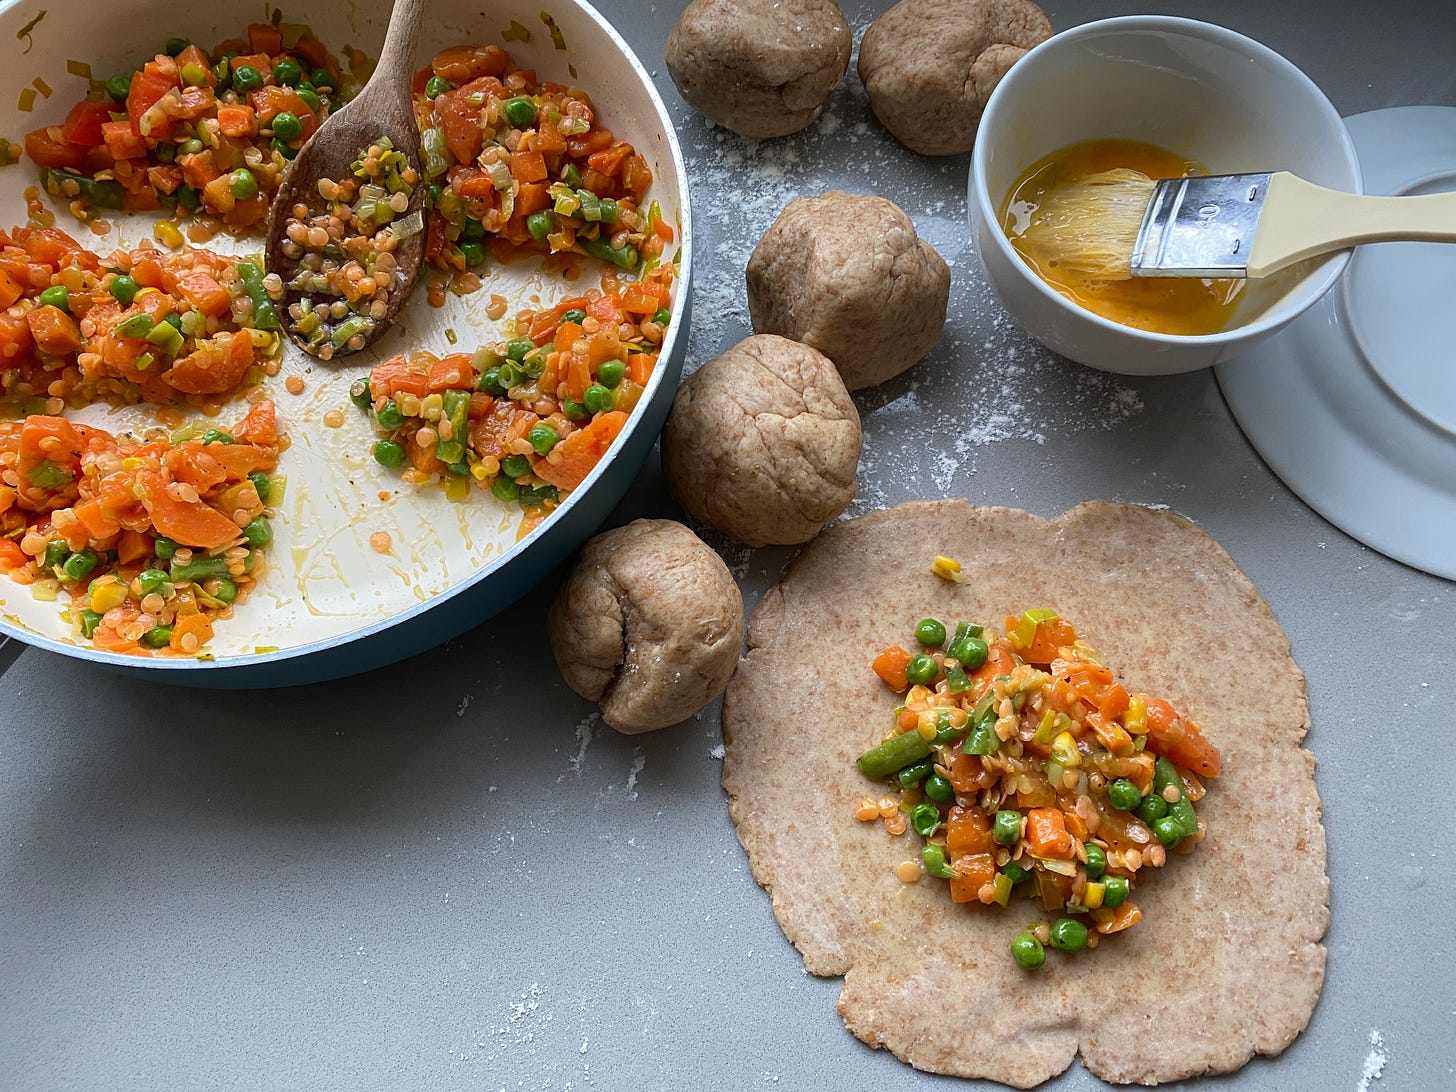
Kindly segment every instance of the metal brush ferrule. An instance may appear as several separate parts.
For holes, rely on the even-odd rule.
[[[1270,173],[1159,180],[1141,223],[1130,264],[1133,277],[1166,276],[1209,278],[1241,278],[1247,275],[1248,256],[1267,193]]]

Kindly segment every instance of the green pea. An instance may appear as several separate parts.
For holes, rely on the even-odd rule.
[[[1008,878],[1014,886],[1022,882],[1031,875],[1030,871],[1014,861],[1009,861],[1001,867],[1000,872]]]
[[[954,788],[948,780],[938,774],[932,774],[924,781],[923,790],[928,798],[938,803],[950,803],[954,801],[955,793]]]
[[[62,565],[62,570],[65,576],[72,580],[79,581],[84,580],[96,567],[99,562],[98,556],[89,549],[84,549],[70,555]]]
[[[276,152],[285,160],[291,160],[297,156],[298,149],[293,148],[290,144],[283,140],[275,137],[272,141],[270,146],[272,150]]]
[[[260,502],[264,504],[268,504],[272,491],[272,483],[267,473],[260,471],[254,471],[248,475],[249,480],[254,487]]]
[[[262,547],[271,542],[273,536],[271,525],[265,517],[257,517],[242,529],[242,536],[250,547]]]
[[[611,410],[614,404],[614,397],[609,389],[599,384],[593,384],[587,388],[584,397],[584,404],[588,412],[593,415]]]
[[[527,476],[531,470],[531,465],[526,455],[514,454],[507,457],[501,461],[501,472],[507,477],[513,480]]]
[[[221,430],[215,429],[208,429],[202,435],[201,439],[204,446],[216,443],[217,444],[230,445],[236,443],[236,439],[229,434]]]
[[[496,396],[501,395],[506,389],[500,380],[501,367],[497,366],[492,366],[483,373],[477,385],[477,390]]]
[[[310,81],[318,88],[326,88],[333,89],[335,86],[335,80],[332,74],[325,69],[319,68],[312,71],[310,75]]]
[[[188,39],[179,37],[172,37],[167,40],[163,49],[167,55],[174,57],[184,51],[191,44]]]
[[[579,325],[584,322],[585,318],[587,317],[585,312],[579,309],[573,308],[565,312],[560,320],[564,323],[571,323]]]
[[[351,385],[349,391],[350,400],[359,408],[367,410],[372,407],[372,396],[367,378],[361,378],[354,381]]]
[[[141,638],[141,642],[154,649],[159,649],[169,646],[172,634],[172,627],[168,625],[159,625],[143,634]]]
[[[179,547],[175,541],[163,536],[156,536],[154,540],[154,553],[157,558],[163,560],[171,560]]]
[[[1087,946],[1088,930],[1085,924],[1073,918],[1060,918],[1051,926],[1050,944],[1059,951],[1076,952],[1084,950]]]
[[[212,594],[213,598],[225,604],[234,602],[238,595],[238,588],[235,582],[229,578],[220,578],[217,587]]]
[[[944,847],[936,844],[928,844],[921,850],[922,862],[926,871],[931,876],[942,879],[953,879],[958,875],[947,862]]]
[[[1115,909],[1123,904],[1127,899],[1130,888],[1129,881],[1124,877],[1112,875],[1105,877],[1104,886],[1103,907]]]
[[[491,487],[492,494],[500,501],[508,503],[518,500],[520,493],[520,488],[515,481],[503,474],[496,477]]]
[[[502,110],[508,122],[517,129],[522,129],[532,125],[536,120],[536,108],[528,98],[522,97],[515,97],[505,101],[502,105]]]
[[[183,141],[179,149],[182,154],[197,154],[203,151],[205,147],[200,139],[194,137]]]
[[[527,439],[538,456],[546,456],[559,441],[560,437],[556,430],[548,425],[538,424],[528,432]]]
[[[570,420],[575,421],[581,421],[587,419],[589,415],[584,404],[567,398],[563,403],[562,407],[564,415]]]
[[[462,242],[460,246],[461,253],[467,267],[473,267],[483,264],[486,258],[486,251],[481,242]]]
[[[1197,833],[1198,822],[1195,810],[1191,802],[1185,798],[1181,798],[1171,806],[1168,815],[1179,823],[1183,836],[1188,837]]]
[[[598,366],[597,375],[598,382],[603,386],[609,389],[616,389],[621,383],[625,377],[626,365],[619,360],[608,360]]]
[[[53,569],[58,566],[63,565],[70,556],[71,552],[65,542],[59,539],[49,540],[46,546],[43,559],[44,566],[48,569]]]
[[[374,458],[380,465],[390,468],[397,468],[403,465],[406,455],[404,445],[394,440],[383,439],[378,441],[373,445],[372,452]]]
[[[1141,794],[1134,783],[1125,778],[1118,778],[1108,785],[1108,799],[1114,808],[1124,811],[1131,811],[1139,806],[1142,798]]]
[[[1166,848],[1170,848],[1176,845],[1184,837],[1182,824],[1175,818],[1171,816],[1164,816],[1151,824],[1153,832],[1161,844]]]
[[[283,58],[273,65],[273,77],[278,84],[288,86],[295,86],[302,82],[304,73],[301,66],[294,60],[287,58]]]
[[[1135,811],[1137,818],[1150,825],[1168,814],[1168,803],[1161,797],[1153,793],[1142,799]]]
[[[82,636],[87,639],[92,638],[103,619],[103,615],[88,608],[81,611],[79,617]]]
[[[53,306],[63,311],[69,311],[69,294],[67,289],[60,285],[55,285],[44,290],[39,297],[39,305],[44,306]]]
[[[993,840],[999,844],[1010,847],[1016,845],[1021,836],[1022,824],[1022,814],[1016,810],[998,810],[995,815],[993,830]]]
[[[537,211],[527,217],[526,225],[529,233],[534,240],[545,242],[554,229],[555,225],[554,218],[550,212],[544,211]]]
[[[297,94],[309,107],[316,115],[321,115],[323,111],[320,98],[312,88],[305,86],[300,86],[295,89]]]
[[[910,818],[910,825],[915,832],[922,837],[929,838],[940,824],[940,811],[934,804],[926,803],[920,803],[911,809]]]
[[[300,121],[296,114],[288,111],[284,111],[277,114],[273,119],[271,126],[275,138],[287,142],[292,142],[302,136],[303,129]]]
[[[903,788],[908,788],[922,781],[932,773],[935,762],[933,755],[910,765],[899,771],[895,778]]]
[[[234,70],[232,77],[233,86],[240,92],[245,93],[261,88],[264,84],[264,78],[262,74],[257,68],[250,65],[243,65]]]
[[[929,685],[933,683],[939,672],[939,667],[932,657],[922,653],[911,658],[906,669],[908,681],[916,685]]]
[[[653,316],[653,321],[660,326],[666,326],[670,324],[671,314],[668,309],[664,308],[658,310]]]
[[[512,338],[505,346],[505,354],[511,361],[520,362],[531,351],[536,347],[534,341],[528,337]]]
[[[246,168],[239,168],[232,173],[229,183],[229,189],[233,196],[241,200],[251,199],[258,194],[258,186],[256,178],[251,171]]]
[[[164,142],[157,145],[155,153],[159,162],[165,164],[170,164],[174,162],[177,154],[177,145],[169,142]]]
[[[201,199],[198,191],[190,185],[184,184],[176,191],[177,205],[188,212],[196,211],[200,207]]]
[[[388,430],[393,430],[398,428],[402,425],[404,418],[395,400],[389,398],[377,413],[376,418],[379,427]]]
[[[131,276],[124,274],[117,274],[110,281],[108,287],[110,293],[116,301],[125,306],[129,306],[135,298],[139,290],[138,284]]]
[[[107,96],[117,102],[124,102],[129,94],[132,75],[117,74],[105,80],[105,89]]]
[[[1030,932],[1022,932],[1013,938],[1010,946],[1012,958],[1018,966],[1026,970],[1036,970],[1045,963],[1045,950],[1040,941]]]
[[[1106,857],[1104,849],[1099,845],[1089,842],[1084,846],[1087,858],[1086,865],[1086,873],[1089,880],[1095,881],[1104,875],[1106,868]]]
[[[158,569],[146,569],[139,574],[138,579],[140,590],[143,596],[162,591],[168,581],[168,573]]]
[[[966,670],[975,671],[985,664],[989,654],[989,649],[987,643],[979,637],[969,635],[953,644],[947,654],[957,660]]]
[[[472,217],[467,216],[461,230],[461,238],[468,241],[479,241],[484,239],[485,233],[483,222]]]
[[[925,618],[918,623],[915,630],[916,639],[923,647],[938,649],[942,648],[946,640],[947,632],[945,625],[934,618]]]
[[[432,76],[427,81],[425,87],[425,94],[427,98],[431,99],[455,89],[455,84],[438,76]]]
[[[442,185],[437,183],[431,183],[427,188],[428,201],[432,207],[438,205],[443,195],[444,189]]]

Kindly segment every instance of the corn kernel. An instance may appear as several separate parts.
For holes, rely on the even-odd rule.
[[[1096,910],[1102,906],[1105,893],[1105,884],[1101,882],[1088,882],[1082,897],[1083,905],[1089,910]]]
[[[173,225],[165,220],[156,224],[153,234],[157,241],[169,248],[173,249],[180,248],[184,242],[181,232]]]
[[[943,555],[939,555],[934,558],[932,566],[932,573],[950,582],[958,583],[962,581],[962,569],[960,563],[954,559]]]
[[[1129,733],[1138,735],[1145,734],[1147,730],[1147,708],[1145,699],[1139,696],[1132,696],[1129,700],[1129,705],[1123,716],[1123,725]]]
[[[123,604],[126,600],[128,592],[128,587],[114,578],[99,583],[92,591],[90,598],[92,610],[102,614]]]
[[[1074,769],[1080,766],[1081,758],[1075,740],[1069,732],[1063,731],[1053,740],[1051,747],[1052,756],[1059,764],[1068,769]]]

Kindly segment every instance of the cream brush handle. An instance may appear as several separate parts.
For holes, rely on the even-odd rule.
[[[1416,196],[1387,197],[1354,195],[1316,185],[1285,171],[1271,174],[1268,190],[1248,258],[1248,277],[1262,278],[1300,261],[1368,242],[1387,241],[1456,242],[1456,192]]]

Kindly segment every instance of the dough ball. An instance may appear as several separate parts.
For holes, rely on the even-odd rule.
[[[586,544],[548,613],[548,635],[565,682],[580,695],[598,702],[604,722],[629,735],[669,726],[687,719],[723,690],[736,666],[745,628],[741,593],[720,557],[685,526],[674,521],[641,519],[594,537]]]
[[[844,510],[855,494],[855,475],[862,443],[859,415],[832,361],[817,350],[776,335],[752,335],[697,371],[681,385],[662,437],[662,465],[667,484],[685,511],[751,546],[804,543]]]
[[[928,155],[950,155],[972,150],[983,107],[1001,78],[1026,51],[1053,35],[1052,27],[1040,7],[1029,0],[902,0],[872,23],[861,43],[858,66],[874,114],[898,141],[913,151]]]
[[[712,121],[750,138],[778,137],[798,131],[812,122],[843,77],[851,55],[853,36],[835,0],[694,0],[683,12],[666,42],[666,64],[682,98]]]
[[[911,367],[933,348],[944,326],[950,283],[949,267],[931,245],[919,239],[912,221],[899,207],[884,198],[833,191],[816,198],[794,200],[783,211],[752,252],[746,271],[750,315],[755,332],[778,334],[817,348],[834,362],[848,390],[874,386]]]

